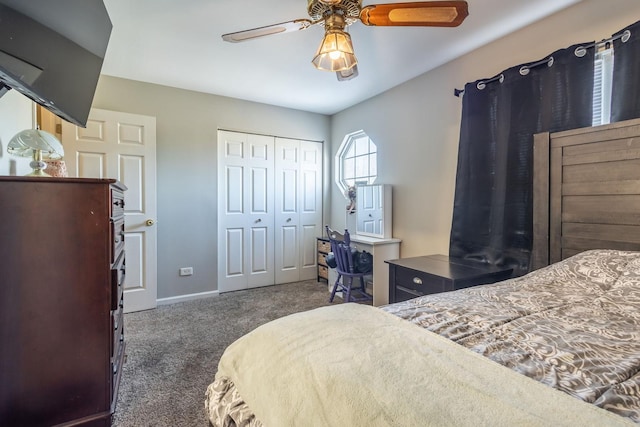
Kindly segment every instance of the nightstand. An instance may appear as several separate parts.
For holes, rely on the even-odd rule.
[[[512,273],[512,269],[486,265],[458,258],[452,258],[442,255],[431,255],[385,261],[389,264],[389,303],[399,302],[425,295],[460,289],[483,284],[493,283],[510,278]]]

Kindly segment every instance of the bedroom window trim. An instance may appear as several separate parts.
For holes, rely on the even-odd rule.
[[[377,147],[374,141],[362,130],[346,134],[335,156],[336,171],[335,176],[335,181],[337,185],[341,190],[343,195],[347,197],[346,192],[349,186],[360,184],[373,184],[377,177]]]

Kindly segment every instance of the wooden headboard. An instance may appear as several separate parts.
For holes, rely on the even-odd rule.
[[[553,133],[542,133],[534,135],[534,198],[533,227],[534,237],[531,266],[533,270],[561,260],[588,249],[601,249],[640,250],[640,118],[608,125]]]

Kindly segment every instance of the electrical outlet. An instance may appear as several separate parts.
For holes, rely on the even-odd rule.
[[[193,267],[184,267],[179,269],[179,275],[182,276],[188,276],[193,275]]]

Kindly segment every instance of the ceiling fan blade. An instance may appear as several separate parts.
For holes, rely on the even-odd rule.
[[[222,40],[229,42],[240,42],[274,34],[303,30],[314,24],[311,20],[305,19],[298,19],[296,20],[265,26],[252,29],[229,33],[222,35]]]
[[[460,25],[464,19],[468,16],[468,6],[466,1],[427,1],[425,2],[416,2],[370,5],[362,8],[360,15],[360,19],[365,25],[376,26],[427,26],[454,27]]]
[[[342,71],[337,71],[336,74],[338,81],[345,81],[350,80],[358,76],[358,71],[357,64],[355,65],[349,69]]]

